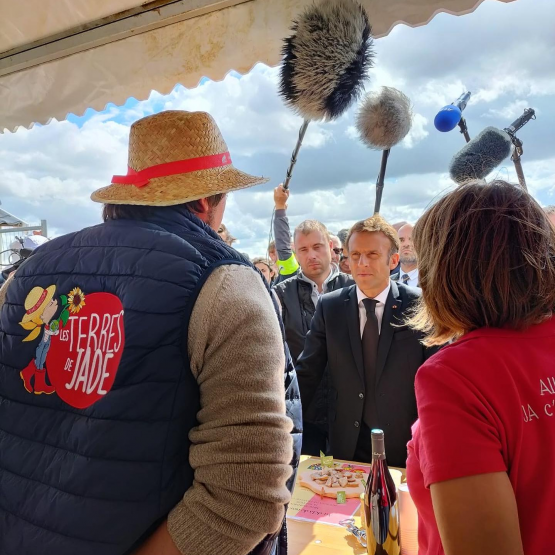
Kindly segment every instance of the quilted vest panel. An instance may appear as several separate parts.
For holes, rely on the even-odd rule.
[[[190,371],[186,345],[188,323],[199,289],[214,267],[222,263],[247,264],[241,255],[223,243],[214,232],[182,208],[155,210],[149,222],[113,221],[56,239],[41,247],[17,272],[0,315],[0,554],[5,555],[122,555],[128,552],[165,517],[191,484],[194,474],[188,463],[188,431],[196,425],[200,391]]]

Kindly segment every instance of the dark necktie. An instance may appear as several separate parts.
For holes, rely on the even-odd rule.
[[[403,274],[401,279],[403,284],[408,285],[409,279],[410,279],[409,275],[405,273],[406,274]]]
[[[375,310],[378,300],[367,298],[362,301],[366,310],[367,319],[364,327],[362,339],[364,369],[365,371],[365,384],[366,394],[365,398],[363,419],[365,424],[371,428],[379,426],[375,401],[375,392],[376,370],[377,357],[379,338],[379,333],[378,322]]]

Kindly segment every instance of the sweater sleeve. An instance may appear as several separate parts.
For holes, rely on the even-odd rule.
[[[278,257],[277,264],[280,270],[280,275],[289,276],[295,274],[299,267],[297,260],[291,249],[291,238],[290,227],[285,209],[276,209],[274,217],[274,230],[276,245],[276,250]]]
[[[200,388],[201,408],[198,414],[198,426],[190,432],[191,445],[189,459],[195,474],[194,483],[168,517],[168,530],[175,544],[184,555],[204,555],[217,552],[221,555],[240,555],[249,553],[266,535],[279,529],[284,516],[284,505],[291,499],[285,483],[291,474],[292,440],[290,434],[292,424],[285,411],[284,370],[284,350],[277,317],[261,277],[248,267],[231,265],[216,269],[203,287],[194,307],[188,333],[191,368]]]

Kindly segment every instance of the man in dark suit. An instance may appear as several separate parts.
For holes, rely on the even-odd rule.
[[[320,296],[354,283],[350,277],[340,272],[336,264],[332,264],[332,244],[326,227],[320,222],[313,220],[305,220],[296,227],[294,234],[295,255],[301,270],[295,275],[277,284],[274,289],[281,306],[286,339],[293,361],[296,362],[304,347],[305,339]],[[317,456],[326,449],[328,424],[327,419],[327,378],[325,374],[321,380],[321,384],[313,398],[313,402],[304,406],[303,417],[303,436],[302,453]],[[288,226],[286,236],[290,236]],[[282,251],[278,243],[278,253]],[[281,185],[276,191],[282,190]],[[283,217],[286,223],[288,218]],[[276,210],[276,215],[281,211]]]
[[[390,280],[390,272],[399,262],[399,241],[396,231],[380,215],[356,223],[350,231],[347,243],[352,274],[356,284],[323,296],[319,302],[306,339],[304,350],[297,362],[297,370],[303,406],[309,406],[327,365],[329,373],[329,453],[336,458],[361,462],[371,462],[371,428],[384,429],[387,460],[390,465],[404,467],[406,463],[406,445],[411,437],[411,426],[418,417],[414,389],[414,379],[419,366],[436,351],[424,348],[420,341],[423,335],[408,328],[404,321],[420,295],[420,290]]]
[[[414,226],[408,223],[398,228],[398,233],[400,249],[400,262],[398,267],[391,275],[391,279],[412,287],[419,287],[419,277],[417,257],[412,240],[412,234]]]

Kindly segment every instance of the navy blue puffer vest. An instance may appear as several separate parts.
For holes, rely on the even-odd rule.
[[[213,269],[222,264],[248,264],[242,256],[222,242],[215,233],[187,211],[179,208],[156,209],[148,222],[113,221],[56,239],[41,247],[18,271],[10,287],[0,317],[0,555],[124,555],[144,539],[179,501],[194,479],[188,460],[188,431],[195,426],[200,403],[198,387],[190,371],[187,349],[188,322],[199,291]],[[297,395],[287,407],[298,417],[299,408]]]

